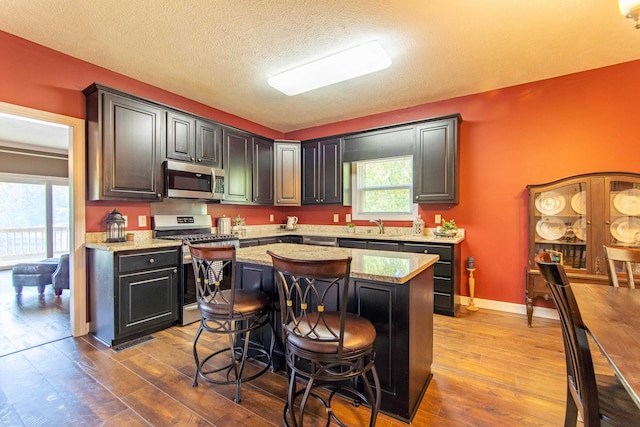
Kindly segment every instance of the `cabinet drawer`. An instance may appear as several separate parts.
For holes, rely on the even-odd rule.
[[[340,247],[353,248],[362,249],[366,249],[367,247],[367,241],[365,240],[351,239],[339,239],[338,246]]]
[[[118,271],[121,273],[127,273],[151,268],[172,267],[176,267],[178,264],[178,250],[170,250],[168,251],[162,251],[141,253],[120,255],[118,258]]]
[[[378,250],[394,251],[398,251],[399,249],[399,243],[393,242],[392,242],[367,241],[367,249]]]
[[[434,264],[434,276],[439,277],[444,277],[451,278],[453,274],[452,273],[452,266],[451,262],[441,262],[439,261]]]
[[[434,278],[434,292],[437,293],[445,293],[443,294],[451,295],[452,291],[452,284],[451,279],[443,278]]]
[[[442,308],[449,309],[452,305],[451,300],[452,302],[452,298],[451,295],[434,292],[434,307],[437,311],[438,308]]]
[[[406,252],[419,253],[438,254],[440,257],[440,261],[451,261],[453,257],[453,250],[452,246],[438,245],[415,244],[409,243],[404,243],[402,251]]]

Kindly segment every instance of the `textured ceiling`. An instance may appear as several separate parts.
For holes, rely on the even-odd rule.
[[[10,33],[274,129],[285,132],[372,114],[640,59],[640,30],[635,30],[632,21],[620,15],[616,0],[351,0],[190,0],[185,2],[160,0],[1,0],[0,5],[0,29]],[[391,68],[347,82],[291,97],[282,94],[266,84],[267,77],[294,66],[372,39],[379,40],[393,59]]]

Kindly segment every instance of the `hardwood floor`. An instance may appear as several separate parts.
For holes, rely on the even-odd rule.
[[[198,387],[191,388],[194,369],[191,345],[197,324],[184,327],[174,327],[153,334],[154,339],[119,352],[105,346],[91,336],[64,339],[0,357],[0,424],[11,426],[43,425],[130,426],[204,425],[215,426],[280,426],[287,382],[281,374],[269,372],[254,381],[243,384],[243,401],[239,404],[233,403],[234,386],[216,386],[201,382]],[[472,313],[462,309],[458,318],[435,315],[433,378],[413,422],[414,426],[560,426],[564,418],[565,378],[564,356],[558,321],[535,318],[533,328],[527,328],[525,316],[485,310]],[[361,425],[362,410],[344,406],[349,425]],[[408,425],[382,414],[376,426],[397,427]],[[200,339],[213,349],[223,346],[225,341],[207,335]],[[323,425],[318,420],[311,425]]]
[[[0,276],[0,356],[2,356],[53,341],[71,336],[69,313],[69,291],[65,289],[60,297],[56,296],[52,286],[47,286],[42,297],[38,294],[37,287],[24,287],[20,300],[16,298],[15,291],[12,285],[11,270],[2,270]]]

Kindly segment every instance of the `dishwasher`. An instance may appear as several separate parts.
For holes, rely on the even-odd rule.
[[[303,245],[312,245],[329,246],[336,247],[338,246],[338,242],[336,237],[316,236],[303,236]]]

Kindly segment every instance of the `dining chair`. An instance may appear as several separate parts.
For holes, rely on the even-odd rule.
[[[193,352],[196,368],[193,386],[197,386],[199,379],[215,384],[235,384],[235,403],[241,402],[241,383],[254,379],[266,372],[271,365],[275,337],[272,333],[271,345],[268,349],[250,342],[250,334],[257,329],[268,325],[273,332],[269,315],[271,300],[267,294],[259,290],[236,289],[235,282],[236,258],[234,246],[199,246],[189,245],[196,284],[196,297],[201,316],[201,320],[193,342]],[[203,331],[228,336],[228,347],[214,351],[201,359],[198,352],[198,341]],[[245,363],[249,355],[258,363],[250,373],[245,374]]]
[[[617,262],[621,263],[623,269],[626,274],[627,283],[629,288],[635,289],[634,272],[634,268],[640,268],[640,250],[638,249],[618,247],[614,247],[603,245],[607,266],[609,280],[610,286],[619,287],[619,280],[616,265]]]
[[[311,396],[326,407],[327,426],[332,420],[342,426],[346,425],[331,407],[332,401],[337,393],[353,402],[357,406],[365,402],[371,409],[368,425],[374,426],[380,406],[381,389],[374,361],[375,328],[369,320],[347,311],[351,258],[324,260],[302,260],[287,258],[269,251],[275,272],[281,311],[281,323],[289,381],[288,397],[283,412],[284,425],[302,426],[307,402]],[[297,378],[306,382],[306,386],[297,391]],[[295,412],[296,398],[301,397],[297,419]],[[318,387],[323,387],[328,395],[320,395]],[[373,380],[373,387],[369,375]]]
[[[638,425],[640,421],[640,410],[615,375],[595,375],[586,328],[563,266],[549,261],[548,254],[542,252],[534,258],[542,277],[549,287],[558,311],[561,325],[566,359],[567,386],[565,418],[564,427],[577,426],[578,414],[586,427],[592,427],[601,425],[626,426]]]

